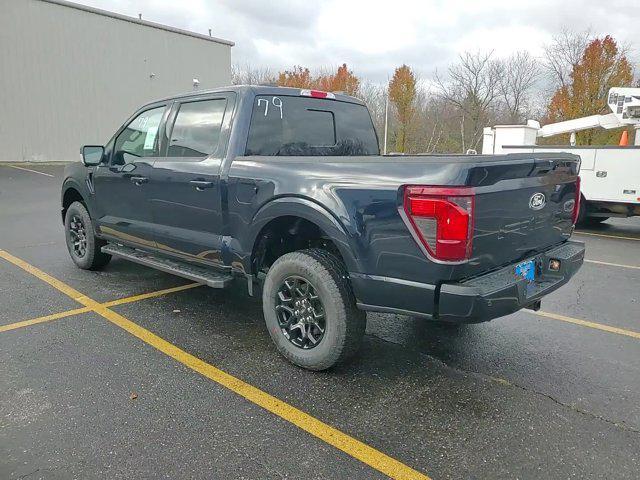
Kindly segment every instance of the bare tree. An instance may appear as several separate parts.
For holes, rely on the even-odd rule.
[[[505,111],[506,121],[510,123],[520,123],[524,122],[531,111],[531,95],[540,77],[541,72],[539,62],[526,51],[518,51],[506,59],[498,61],[497,66],[499,70],[498,81],[499,96]]]
[[[385,86],[369,82],[362,82],[356,96],[366,104],[370,113],[381,144],[383,143],[384,127],[386,92],[384,87]],[[392,115],[389,115],[390,120]]]
[[[588,30],[577,32],[564,28],[561,32],[553,37],[551,44],[545,46],[545,51],[544,56],[545,60],[544,64],[551,78],[553,90],[568,86],[571,82],[571,73],[576,65],[580,62],[583,53],[592,38],[592,32]]]
[[[450,105],[457,109],[460,129],[462,150],[471,149],[477,149],[482,138],[482,130],[485,126],[490,124],[492,110],[495,106],[495,101],[499,94],[498,84],[501,71],[499,63],[492,60],[492,52],[483,52],[471,53],[467,52],[459,56],[459,63],[448,67],[448,80],[443,79],[436,73],[435,82],[441,96]]]
[[[231,72],[232,85],[261,85],[276,84],[277,78],[269,68],[255,68],[248,64],[243,65],[232,65]]]

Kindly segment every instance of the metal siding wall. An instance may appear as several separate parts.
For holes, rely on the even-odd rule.
[[[231,47],[226,45],[35,0],[0,0],[0,161],[56,161],[79,160],[79,147],[84,144],[103,144],[136,108],[155,99],[193,90],[192,79],[198,77],[201,89],[229,85],[231,78]]]

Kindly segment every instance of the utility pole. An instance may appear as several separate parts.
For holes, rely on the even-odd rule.
[[[384,133],[384,138],[383,155],[387,155],[387,143],[388,121],[388,115],[389,97],[388,88],[386,93],[385,108],[385,112]]]

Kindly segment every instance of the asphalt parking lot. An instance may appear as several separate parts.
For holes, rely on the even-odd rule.
[[[59,211],[60,165],[0,165],[0,472],[0,479],[37,478],[451,478],[640,478],[640,219],[611,220],[596,229],[574,235],[587,244],[587,262],[574,280],[544,301],[541,313],[525,311],[487,323],[454,329],[438,327],[417,319],[391,315],[370,315],[363,350],[353,363],[327,372],[311,373],[292,366],[276,352],[263,325],[260,303],[232,290],[213,290],[125,261],[113,260],[101,273],[77,270],[66,251]]]

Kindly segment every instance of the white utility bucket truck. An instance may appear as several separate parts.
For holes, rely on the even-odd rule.
[[[640,215],[640,88],[610,88],[608,104],[613,113],[585,117],[542,126],[536,120],[529,120],[526,125],[500,125],[484,128],[482,154],[549,152],[569,152],[579,155],[582,159],[580,172],[582,193],[579,223],[585,224],[602,222],[610,217],[627,217]],[[575,132],[593,128],[614,129],[632,125],[635,129],[635,140],[633,146],[575,146]],[[570,146],[545,146],[537,145],[537,139],[570,132]]]

